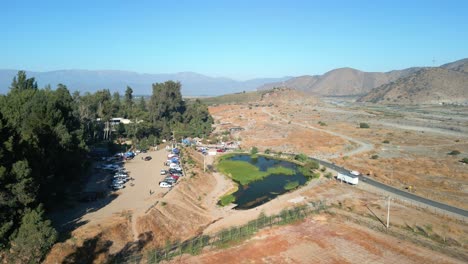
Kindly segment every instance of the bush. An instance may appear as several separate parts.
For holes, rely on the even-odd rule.
[[[291,190],[297,188],[299,186],[299,182],[297,181],[293,181],[291,182],[287,182],[287,183],[284,187],[285,190]]]
[[[447,154],[450,155],[457,155],[461,154],[461,152],[457,150],[452,150],[452,151]]]
[[[270,154],[271,150],[269,149],[267,149],[263,152],[266,154]]]
[[[460,162],[467,164],[468,164],[468,158],[463,158]]]
[[[360,123],[359,127],[362,128],[370,128],[369,124],[365,123]]]
[[[389,140],[384,140],[383,143],[385,144],[389,144],[390,143]]]
[[[297,154],[296,156],[295,154],[294,160],[296,160],[300,162],[306,162],[308,159],[307,155],[303,154]]]
[[[380,157],[377,155],[373,155],[372,154],[371,159],[377,159]]]
[[[251,148],[250,154],[252,155],[256,155],[258,152],[258,148],[254,146],[254,147]]]
[[[326,178],[328,179],[332,179],[333,178],[333,174],[331,172],[327,172],[325,175]]]
[[[225,195],[221,197],[219,203],[221,206],[225,206],[230,204],[234,202],[235,200],[235,199],[234,195],[230,194],[226,195]]]
[[[327,126],[327,124],[325,123],[326,122],[320,121],[317,123],[321,126]]]

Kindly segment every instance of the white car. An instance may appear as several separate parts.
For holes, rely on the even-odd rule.
[[[162,182],[159,182],[159,186],[163,188],[171,188],[172,186],[172,184],[168,182],[164,181],[160,181]]]
[[[161,169],[160,174],[163,175],[167,174],[167,171],[166,170],[162,170]]]

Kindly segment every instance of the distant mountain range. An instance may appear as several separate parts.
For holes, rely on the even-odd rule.
[[[238,81],[227,78],[215,78],[192,72],[185,72],[170,74],[143,74],[127,71],[105,70],[100,71],[82,70],[57,70],[59,71],[39,72],[26,71],[28,77],[34,77],[38,83],[39,87],[43,87],[49,84],[54,88],[59,83],[65,84],[71,91],[77,90],[81,92],[93,92],[99,89],[108,89],[123,93],[128,85],[134,90],[134,94],[144,95],[148,95],[152,93],[152,84],[158,82],[164,82],[168,80],[180,81],[182,85],[182,94],[185,96],[212,96],[245,91],[251,91],[266,83],[282,81],[292,77],[272,78],[261,78],[244,81]],[[4,93],[8,92],[13,77],[17,74],[18,70],[0,70],[0,93]]]
[[[443,65],[439,67],[425,68],[407,76],[373,89],[369,93],[357,100],[360,102],[385,103],[392,104],[462,104],[468,105],[468,59],[467,59]]]
[[[415,67],[402,70],[396,70],[388,72],[365,72],[350,68],[341,68],[332,70],[322,75],[309,75],[297,77],[284,81],[265,84],[259,87],[258,90],[267,90],[276,87],[284,87],[293,88],[311,94],[321,96],[362,96],[358,101],[363,102],[400,104],[432,104],[447,103],[468,104],[468,59],[463,59],[455,62],[445,64],[438,67]]]

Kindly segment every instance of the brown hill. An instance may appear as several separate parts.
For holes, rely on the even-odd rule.
[[[378,72],[365,72],[350,68],[340,68],[328,72],[323,75],[307,76],[309,75],[292,78],[284,82],[279,82],[266,84],[258,88],[258,90],[267,90],[276,87],[285,87],[292,88],[316,95],[329,96],[336,96],[359,95],[365,94],[374,88],[410,74],[420,69],[421,68],[411,68],[403,70],[393,71],[384,73]]]
[[[364,96],[357,100],[360,102],[386,103],[393,104],[440,104],[445,103],[468,104],[468,74],[463,72],[441,68],[427,68],[416,72],[406,77],[397,80],[374,89]],[[463,67],[463,64],[460,64],[455,67]]]
[[[466,58],[461,60],[460,60],[450,63],[445,64],[440,66],[442,68],[457,71],[468,73],[468,58]]]

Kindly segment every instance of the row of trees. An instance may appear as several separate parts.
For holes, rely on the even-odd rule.
[[[131,119],[134,123],[116,128],[115,135],[131,137],[137,141],[168,139],[176,131],[178,136],[202,136],[210,133],[212,120],[205,105],[198,101],[185,102],[180,94],[181,83],[171,81],[154,84],[152,96],[148,101],[141,97],[136,101],[133,97],[132,89],[127,87],[123,100],[118,93],[111,94],[108,89],[82,95],[77,92],[71,94],[66,86],[59,84],[54,91],[49,87],[39,89],[34,78],[27,78],[25,72],[20,71],[14,79],[8,94],[0,96],[0,259],[7,258],[18,260],[22,263],[38,263],[57,238],[57,233],[43,214],[54,209],[60,202],[65,201],[78,185],[86,165],[86,159],[89,147],[103,140],[103,130],[107,121],[114,117],[123,117]]]
[[[197,136],[202,137],[208,135],[211,131],[211,127],[213,120],[206,105],[202,104],[200,100],[187,101],[183,100],[181,93],[181,84],[178,82],[168,81],[164,83],[157,83],[153,84],[151,97],[146,101],[144,97],[140,97],[136,102],[133,97],[133,91],[131,87],[127,87],[123,100],[117,91],[111,96],[110,90],[101,90],[94,93],[95,94],[88,93],[81,95],[77,92],[73,94],[73,98],[77,104],[80,120],[84,126],[84,134],[86,142],[91,143],[102,140],[104,135],[103,132],[106,126],[105,122],[114,117],[121,117],[129,119],[133,122],[127,125],[120,124],[118,127],[112,129],[113,133],[113,138],[118,137],[122,137],[134,139],[137,141],[144,141],[150,139],[170,139],[174,133],[178,138],[190,136]],[[102,122],[95,122],[99,118]]]

